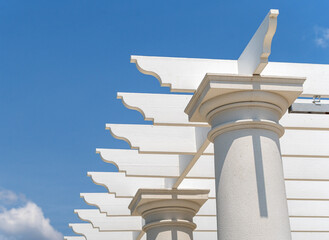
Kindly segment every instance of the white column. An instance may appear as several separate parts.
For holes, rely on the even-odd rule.
[[[186,109],[191,121],[207,121],[212,127],[207,137],[214,143],[217,213],[218,240],[290,240],[291,236],[280,149],[279,138],[284,134],[284,129],[278,122],[289,106],[299,95],[302,90],[302,85],[305,79],[289,78],[232,76],[214,75],[207,75],[194,95]]]
[[[148,240],[193,240],[193,231],[196,227],[196,223],[193,223],[193,218],[208,198],[209,190],[184,190],[144,189],[139,189],[129,206],[133,216],[134,215],[139,215],[143,217],[145,221],[143,228],[143,230],[146,234]]]

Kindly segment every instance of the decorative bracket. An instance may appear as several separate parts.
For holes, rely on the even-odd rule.
[[[240,56],[238,60],[238,71],[239,75],[255,75],[253,74],[259,75],[263,70],[266,66],[268,62],[268,58],[271,52],[271,45],[273,37],[276,31],[277,25],[277,16],[279,15],[279,11],[275,9],[271,9],[254,35],[243,52]]]

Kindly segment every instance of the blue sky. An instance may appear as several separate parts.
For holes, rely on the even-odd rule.
[[[272,46],[270,61],[322,63],[329,63],[329,4],[328,0],[308,1],[304,0],[278,1],[186,1],[168,1],[82,0],[9,0],[0,0],[0,193],[0,224],[5,225],[15,211],[36,212],[41,222],[50,219],[50,225],[41,230],[37,228],[34,233],[25,233],[32,226],[25,226],[22,219],[15,219],[22,224],[11,230],[0,228],[0,240],[15,239],[35,240],[52,239],[43,234],[47,232],[58,239],[57,231],[64,235],[73,234],[67,224],[79,221],[72,209],[88,207],[79,196],[80,192],[105,192],[105,188],[95,185],[86,175],[86,171],[114,171],[114,167],[103,162],[95,152],[95,148],[129,148],[127,143],[113,139],[105,127],[105,123],[143,123],[142,116],[137,112],[126,109],[116,97],[116,92],[146,92],[169,93],[168,88],[162,88],[154,77],[142,75],[130,61],[130,55],[138,55],[230,59],[237,59],[270,8],[279,8],[278,27]]]

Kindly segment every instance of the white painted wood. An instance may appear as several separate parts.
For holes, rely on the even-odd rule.
[[[221,74],[238,74],[238,65],[236,60],[199,59],[189,58],[154,57],[142,56],[131,56],[131,62],[136,63],[137,67],[142,73],[154,76],[159,80],[162,86],[166,87],[170,86],[172,92],[194,92],[200,84],[206,73]],[[262,72],[262,76],[278,76],[287,77],[291,76],[298,77],[306,77],[307,79],[304,84],[304,88],[302,96],[309,96],[320,95],[323,97],[329,97],[329,87],[328,80],[329,78],[329,65],[319,64],[289,63],[275,62],[269,62]]]
[[[129,205],[132,199],[133,198],[119,198],[115,197],[115,194],[111,193],[81,193],[80,195],[88,205],[90,205],[98,207],[101,212],[105,213],[109,216],[121,216],[130,215],[130,210],[128,209],[128,205]]]
[[[107,128],[111,130],[112,135],[117,138],[127,141],[133,149],[139,149],[141,153],[162,153],[185,154],[194,154],[202,145],[203,141],[207,139],[207,133],[210,128],[202,127],[190,127],[139,125],[118,124],[107,124]],[[329,138],[329,131],[325,130],[310,130],[286,129],[284,136],[280,139],[282,155],[305,156],[329,156],[329,148],[327,145]],[[213,144],[209,144],[209,146],[204,153],[208,154],[213,153]],[[316,144],[310,145],[310,140],[316,141]]]
[[[316,201],[314,200],[288,200],[288,204],[289,216],[308,217],[329,217],[329,201],[321,200]],[[322,190],[326,192],[326,189]],[[329,228],[328,226],[328,230],[329,232]]]
[[[186,177],[189,178],[214,178],[214,156],[212,155],[201,155],[187,175]]]
[[[117,197],[133,197],[139,188],[158,188],[171,189],[170,185],[173,184],[173,179],[169,178],[141,177],[127,177],[124,173],[116,172],[89,172],[88,174],[95,183],[106,187],[111,193],[115,193]],[[292,181],[290,180],[286,182],[287,199],[329,199],[329,191],[324,191],[324,189],[329,189],[329,181]],[[184,179],[178,189],[210,189],[209,198],[215,198],[215,185],[213,179]]]
[[[115,193],[117,197],[133,197],[139,188],[160,188],[169,189],[171,184],[170,179],[148,177],[150,178],[136,177],[127,177],[124,173],[116,172],[88,172],[88,176],[90,176],[95,184],[101,185],[107,188],[110,193]]]
[[[299,129],[304,130],[308,129],[319,130],[329,130],[329,115],[323,114],[300,114],[286,113],[282,118],[279,123],[286,128],[284,129]]]
[[[75,237],[67,236],[63,238],[66,240],[109,240],[116,239],[133,240],[137,239],[138,232],[125,231],[123,232],[102,232],[94,228],[92,228],[91,224],[71,224],[73,228],[77,231],[82,232],[79,234],[83,234],[87,236],[89,238],[86,238],[82,236],[73,236]],[[211,232],[195,231],[194,230],[193,235],[194,240],[217,240],[217,232]],[[140,239],[142,240],[146,240],[146,235],[145,235]]]
[[[208,198],[215,198],[215,181],[212,179],[184,179],[179,186],[178,189],[209,189],[210,191],[208,196],[210,197]]]
[[[143,116],[145,120],[152,121],[154,122],[154,125],[189,125],[191,124],[188,119],[188,117],[184,112],[185,107],[190,100],[192,95],[165,94],[157,94],[135,93],[122,93],[117,93],[117,98],[121,99],[124,105],[129,109],[136,110],[140,112]],[[202,123],[193,123],[193,125],[206,125],[208,124]]]
[[[195,215],[200,216],[216,216],[216,199],[208,199],[200,209],[198,213]]]
[[[82,193],[80,194],[88,205],[95,206],[99,208],[100,212],[104,213],[108,216],[129,216],[131,215],[130,211],[128,207],[133,197],[128,197],[124,198],[120,197],[115,197],[115,193]],[[216,213],[216,204],[215,199],[208,199],[204,205],[200,209],[197,215],[207,215],[214,216]]]
[[[329,149],[328,145],[329,135],[329,131],[321,130],[312,131],[310,130],[297,130],[287,129],[284,135],[280,140],[281,149],[282,155],[308,156],[329,156]]]
[[[238,74],[237,61],[235,60],[219,60],[207,59],[185,58],[158,57],[140,56],[131,56],[131,62],[135,63],[139,71],[145,74],[151,75],[157,78],[163,87],[171,87],[171,90],[177,92],[194,92],[199,85],[206,73],[216,73],[218,72],[230,74],[234,73]]]
[[[294,179],[315,180],[329,180],[329,158],[316,158],[294,157],[283,157],[283,163],[284,175],[285,179]],[[315,144],[310,144],[309,148],[311,148]]]
[[[100,211],[105,213],[109,216],[130,216],[130,211],[128,206],[132,199],[131,197],[125,198],[117,198],[114,194],[104,193],[82,193],[81,196],[83,196],[87,204],[98,207]],[[329,217],[329,201],[321,200],[288,200],[289,216],[310,217]],[[215,199],[208,199],[207,201],[201,208],[197,214],[199,216],[216,216],[216,203]]]
[[[82,236],[81,237],[79,236],[64,236],[64,240],[86,240],[86,238]]]
[[[127,177],[124,173],[116,172],[89,172],[88,174],[92,179],[95,184],[101,185],[107,188],[110,193],[115,193],[117,197],[133,197],[139,188],[145,188],[170,189],[173,184],[175,179],[170,178],[152,177]],[[180,189],[210,189],[209,197],[214,197],[214,179],[184,179],[179,188]]]
[[[155,176],[172,177],[176,177],[180,176],[181,172],[185,169],[187,165],[191,160],[192,156],[190,155],[159,154],[141,154],[136,150],[112,149],[98,149],[95,151],[99,153],[103,161],[114,164],[118,167],[119,171],[124,172],[130,176]],[[200,159],[202,164],[207,161]],[[196,175],[200,176],[206,174],[204,173]],[[205,156],[204,159],[210,158]]]
[[[303,218],[299,217],[301,218],[290,218],[291,230],[294,231],[325,231],[329,232],[329,218]]]
[[[291,228],[292,231],[328,231],[329,233],[329,218],[304,218],[300,217],[296,218],[291,216],[290,220]],[[215,216],[210,217],[208,216],[196,216],[195,218],[194,216],[194,221],[197,225],[197,226],[196,230],[201,231],[217,231],[217,227],[216,218]]]
[[[143,222],[142,217],[138,216],[108,216],[104,213],[99,213],[101,212],[97,209],[77,209],[79,210],[75,210],[75,212],[81,220],[87,221],[91,223],[92,224],[94,228],[98,228],[101,231],[140,231],[142,230]]]
[[[104,161],[115,164],[121,172],[126,172],[127,176],[145,176],[168,177],[179,177],[190,161],[191,155],[156,154],[139,154],[137,150],[107,149],[97,149]],[[283,157],[283,163],[285,179],[292,179],[329,180],[329,158],[295,157]],[[214,159],[212,155],[202,155],[188,174],[186,178],[214,178]]]
[[[100,228],[100,231],[104,231],[109,232],[113,231],[115,232],[124,230],[130,232],[137,231],[142,228],[141,217],[128,216],[126,217],[106,217],[102,218],[98,216],[96,212],[88,209],[88,216],[83,216],[93,223],[94,227]],[[329,218],[312,218],[294,217],[290,217],[291,231],[305,231],[309,232],[316,231],[329,231]],[[217,227],[216,216],[197,216],[193,218],[194,223],[196,223],[197,227],[194,231],[210,231],[217,232]],[[79,230],[78,233],[82,233]],[[75,228],[71,227],[75,230],[76,232]],[[140,228],[137,227],[140,225]],[[116,221],[112,219],[118,220]],[[84,211],[87,212],[87,210]]]
[[[118,97],[120,97],[127,108],[141,112],[146,120],[152,120],[155,125],[180,125],[201,126],[209,126],[205,123],[196,123],[188,121],[188,117],[184,111],[192,95],[161,94],[128,93],[118,93]],[[319,114],[289,114],[288,111],[279,122],[286,128],[311,129],[329,129],[329,115]],[[296,102],[303,102],[312,103],[312,100],[308,99],[297,99]],[[327,104],[328,100],[322,100],[323,103]]]
[[[136,240],[138,235],[140,234],[140,231],[134,231],[136,232],[128,231],[124,231],[106,232],[102,231],[104,232],[99,231],[99,229],[95,228],[93,228],[92,224],[88,223],[77,223],[73,224],[69,224],[69,225],[75,233],[81,235],[85,236],[86,240],[107,240],[111,239],[112,240],[120,240],[124,239],[131,240]],[[145,236],[140,240],[146,240]]]
[[[266,75],[283,76],[306,77],[307,79],[303,86],[303,92],[302,96],[306,96],[311,97],[315,95],[320,95],[323,97],[329,97],[329,86],[328,82],[329,74],[329,64],[315,64],[293,63],[270,62],[267,66],[262,73],[262,75]]]
[[[194,240],[217,240],[217,232],[201,232],[195,231],[194,230],[193,235]]]
[[[277,23],[277,18],[279,11],[275,9],[271,9],[244,50],[240,56],[238,60],[238,70],[239,74],[244,74],[249,75],[256,74],[260,74],[266,66],[268,62],[268,58],[271,52],[271,47],[272,39],[276,31]]]
[[[145,125],[129,124],[106,124],[106,129],[110,129],[111,133],[115,138],[127,141],[130,145],[133,150],[138,148],[140,152],[144,152],[153,153],[157,152],[170,153],[191,154],[196,153],[207,137],[208,128],[182,127],[174,127]]]
[[[288,199],[297,199],[322,200],[329,200],[329,181],[292,181],[288,180],[290,181],[285,181],[287,196]]]
[[[328,240],[329,238],[329,232],[292,232],[292,240]]]
[[[112,216],[110,217],[103,213],[101,213],[96,209],[79,209],[74,211],[76,212],[81,220],[87,221],[91,223],[94,228],[98,228],[101,231],[141,231],[143,225],[142,221],[142,217],[138,216],[124,216],[116,217]],[[216,216],[196,216],[192,219],[197,225],[196,231],[217,231]]]
[[[217,223],[216,216],[195,216],[193,220],[194,222],[197,226],[196,231],[212,231],[216,232],[217,230]]]

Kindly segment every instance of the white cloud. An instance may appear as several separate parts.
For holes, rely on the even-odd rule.
[[[26,202],[26,197],[22,194],[17,194],[9,190],[3,189],[1,189],[0,192],[0,206],[3,205],[9,205],[21,203],[24,202],[22,203]],[[1,237],[0,239],[1,240]]]
[[[11,191],[6,190],[2,190],[0,193],[0,202],[9,202],[13,203],[18,202],[25,201],[24,206],[15,207],[8,209],[4,207],[4,205],[1,206],[0,215],[0,240],[62,240],[63,238],[62,234],[55,230],[51,225],[49,219],[45,218],[42,209],[34,203],[30,201],[26,201],[25,197],[22,195],[18,195]]]
[[[325,48],[329,46],[329,28],[325,28],[316,26],[314,29],[315,29],[315,41],[316,45],[320,47]]]

